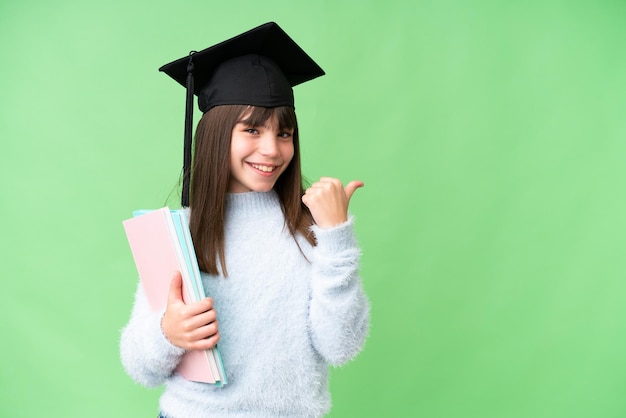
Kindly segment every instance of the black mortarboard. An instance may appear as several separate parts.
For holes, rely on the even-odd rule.
[[[203,50],[164,65],[159,70],[167,74],[187,89],[183,178],[182,205],[189,206],[189,169],[191,162],[191,150],[193,103],[193,95],[198,96],[198,104],[201,111],[205,112],[218,105],[239,104],[267,107],[294,106],[292,87],[325,74],[323,70],[275,23],[270,22]]]

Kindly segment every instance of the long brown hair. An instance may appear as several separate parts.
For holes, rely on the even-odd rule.
[[[315,245],[315,237],[309,228],[313,223],[313,219],[307,207],[302,203],[301,198],[304,192],[302,181],[297,121],[294,109],[290,107],[265,108],[242,105],[226,105],[214,107],[204,114],[198,125],[195,136],[195,149],[191,175],[190,198],[190,228],[200,269],[212,275],[218,275],[217,262],[219,258],[222,274],[227,277],[224,249],[225,238],[224,234],[226,198],[229,189],[230,175],[230,146],[232,131],[243,115],[247,115],[246,122],[253,126],[262,126],[268,119],[275,118],[281,129],[294,129],[293,139],[294,153],[292,160],[273,187],[279,198],[285,219],[285,224],[294,239],[298,233],[304,236],[311,245]]]

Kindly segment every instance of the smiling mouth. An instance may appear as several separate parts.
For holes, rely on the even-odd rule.
[[[254,168],[258,170],[266,173],[270,173],[276,170],[278,166],[262,165],[250,163],[250,165]]]

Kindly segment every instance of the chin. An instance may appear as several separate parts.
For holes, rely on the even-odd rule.
[[[251,189],[252,191],[259,192],[268,192],[272,190],[273,190],[274,186],[273,184],[271,185],[265,186],[261,186]]]

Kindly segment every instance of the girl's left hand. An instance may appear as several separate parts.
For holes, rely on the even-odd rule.
[[[364,183],[360,181],[352,181],[344,187],[339,179],[327,177],[322,177],[319,181],[314,183],[306,191],[302,198],[302,202],[308,207],[318,227],[323,228],[330,228],[340,224],[346,222],[348,217],[348,206],[351,198],[356,189],[364,186]]]

